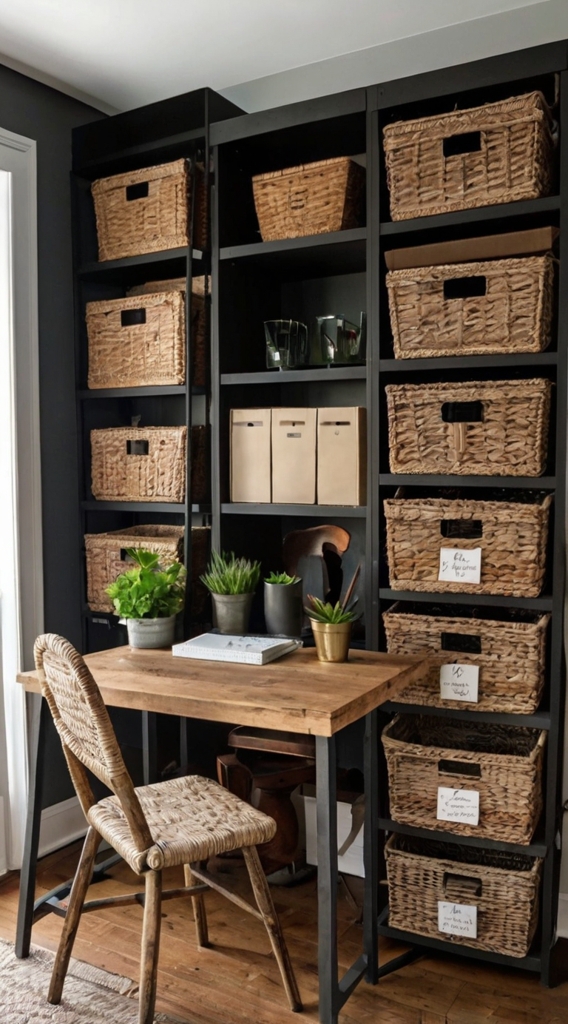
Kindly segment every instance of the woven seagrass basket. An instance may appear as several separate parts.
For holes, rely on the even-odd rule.
[[[544,684],[545,670],[546,634],[550,616],[524,610],[509,609],[501,614],[500,609],[469,609],[397,603],[383,614],[388,652],[396,654],[429,654],[430,667],[426,675],[410,685],[397,695],[397,702],[418,705],[506,713],[531,714],[538,708]],[[440,666],[451,664],[478,666],[479,670],[477,702],[441,697]],[[455,689],[459,694],[459,681]]]
[[[191,321],[190,340],[191,362],[191,379],[192,385],[203,387],[207,385],[208,355],[208,310],[207,297],[210,292],[210,280],[204,276],[192,277],[191,286]],[[155,294],[162,292],[178,291],[183,293],[185,298],[186,282],[186,277],[157,281],[153,281],[131,287],[127,292],[127,297]]]
[[[254,176],[252,180],[255,205],[261,234],[263,241],[307,236],[338,231],[355,227],[359,225],[364,197],[365,169],[346,156]]]
[[[105,261],[190,245],[189,203],[191,180],[187,160],[181,159],[174,162],[116,175],[93,182],[91,188],[95,208],[99,253],[99,260]],[[195,177],[196,187],[194,223],[194,245],[202,246],[206,237],[206,208],[203,175],[198,167]]]
[[[112,603],[105,590],[128,566],[127,548],[142,548],[159,554],[161,567],[165,568],[174,562],[183,560],[184,527],[175,525],[152,525],[139,525],[121,530],[103,533],[85,535],[87,583],[87,597],[89,608],[95,612],[114,612]],[[210,527],[193,527],[191,531],[191,584],[187,589],[187,596],[190,601],[192,618],[199,615],[203,610],[208,593],[198,579],[205,570],[209,551]]]
[[[554,145],[550,112],[541,93],[534,92],[475,108],[386,125],[383,135],[392,220],[398,220],[538,197],[548,194],[552,183],[552,160]]]
[[[530,380],[427,384],[423,385],[390,385],[386,387],[389,428],[389,453],[391,472],[474,475],[539,476],[546,470],[551,383],[544,378]]]
[[[386,274],[395,358],[413,358],[496,353],[538,352],[544,350],[550,341],[554,271],[554,260],[547,255],[395,270]]]
[[[185,308],[184,295],[180,290],[136,297],[87,303],[86,316],[89,358],[88,387],[93,388],[132,387],[152,385],[182,385],[185,381]]]
[[[389,925],[403,931],[515,957],[526,957],[537,927],[539,910],[539,887],[542,870],[542,859],[507,852],[464,847],[454,844],[392,834],[385,847],[385,853],[389,891]],[[475,938],[439,931],[439,902],[457,903],[477,907],[477,934]]]
[[[404,498],[400,489],[396,497],[383,501],[387,527],[387,554],[391,589],[407,591],[501,594],[506,596],[537,597],[541,593],[545,575],[548,520],[553,495],[533,492],[517,492],[516,498],[493,495],[491,500],[476,500],[462,497]],[[480,583],[438,581],[441,548],[468,549],[481,548],[481,566]]]
[[[91,430],[92,463],[91,468],[93,496],[98,500],[119,501],[138,501],[180,503],[185,500],[186,477],[186,449],[187,427],[122,427]]]
[[[542,762],[547,733],[531,728],[443,719],[411,714],[400,714],[383,729],[382,740],[388,767],[390,816],[396,822],[417,827],[520,844],[530,843],[542,811]],[[467,821],[447,821],[437,817],[439,787],[479,794],[479,823],[475,825]]]

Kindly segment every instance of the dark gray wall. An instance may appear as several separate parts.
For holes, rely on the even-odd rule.
[[[70,182],[72,128],[104,116],[92,108],[10,69],[0,65],[0,127],[37,141],[40,401],[44,563],[45,629],[66,637],[79,647],[81,640],[81,602],[79,562],[78,471],[76,438]],[[45,806],[68,798],[72,792],[57,738],[54,733],[50,738],[47,764]]]

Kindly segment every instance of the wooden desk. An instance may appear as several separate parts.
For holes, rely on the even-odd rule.
[[[123,647],[85,656],[85,660],[99,687],[106,705],[180,716],[313,734],[316,742],[319,969],[319,1011],[322,1024],[337,1024],[339,1011],[363,976],[373,985],[381,976],[402,965],[400,957],[379,970],[377,932],[378,890],[378,848],[377,706],[396,697],[399,691],[423,673],[427,662],[419,657],[406,657],[352,650],[346,664],[319,663],[314,649],[302,649],[263,667],[175,658],[167,651],[138,651]],[[336,736],[343,728],[364,717],[365,721],[364,760],[365,788],[365,825],[364,842],[365,892],[362,954],[341,980],[338,972],[336,903],[337,881]],[[28,956],[33,918],[46,913],[45,899],[34,906],[35,873],[41,812],[44,742],[49,712],[43,699],[37,709],[24,858],[21,880],[16,952],[19,957]],[[20,674],[17,679],[30,693],[40,693],[39,681],[33,671]]]

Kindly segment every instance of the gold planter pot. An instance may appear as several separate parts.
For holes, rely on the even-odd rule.
[[[323,623],[310,618],[310,622],[314,637],[319,660],[329,662],[347,662],[351,636],[352,623],[348,622],[336,624]]]

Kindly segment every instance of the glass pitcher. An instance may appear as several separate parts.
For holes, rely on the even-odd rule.
[[[359,327],[349,321],[343,314],[322,316],[316,317],[312,339],[311,354],[310,360],[312,364],[333,364],[337,365],[346,364],[364,364],[366,359],[366,313],[361,311]]]
[[[309,354],[307,326],[301,322],[290,320],[272,320],[264,322],[266,349],[266,364],[268,368],[291,369],[307,364]]]

